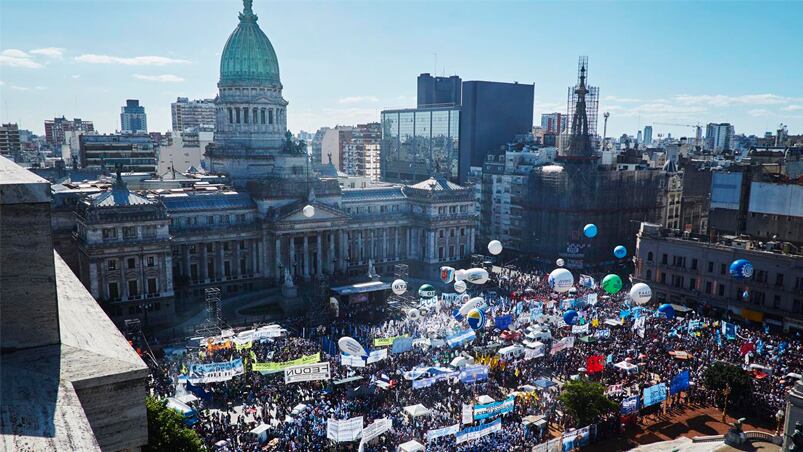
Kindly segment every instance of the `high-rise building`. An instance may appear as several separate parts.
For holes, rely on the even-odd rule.
[[[83,168],[112,170],[119,164],[123,165],[123,170],[127,172],[140,172],[155,173],[157,169],[157,157],[155,148],[151,137],[145,134],[118,134],[88,135],[80,135],[80,163]]]
[[[567,115],[559,112],[552,113],[541,114],[541,127],[544,133],[553,134],[559,134],[564,132],[567,127]]]
[[[460,106],[462,99],[461,93],[462,89],[462,82],[460,77],[456,75],[448,77],[434,77],[428,73],[423,73],[418,76],[417,91],[417,107],[439,107]]]
[[[314,165],[321,165],[323,162],[323,153],[322,149],[323,141],[327,131],[331,128],[327,127],[322,127],[317,130],[311,141],[311,160]]]
[[[706,128],[705,146],[706,150],[717,152],[725,150],[731,150],[733,145],[734,133],[734,127],[729,123],[709,123]]]
[[[9,123],[0,125],[0,155],[8,158],[13,161],[15,161],[19,158],[19,154],[21,150],[20,135],[18,124],[14,123]]]
[[[59,145],[64,144],[66,131],[89,132],[94,132],[94,126],[92,121],[84,121],[79,118],[75,118],[70,121],[63,116],[60,118],[55,118],[52,120],[46,120],[44,123],[46,143],[53,145]]]
[[[648,145],[652,144],[652,136],[653,130],[652,126],[648,126],[650,125],[644,127],[643,140],[644,145]]]
[[[463,100],[461,112],[460,135],[461,139],[459,173],[460,184],[466,181],[470,167],[482,167],[487,155],[499,152],[501,147],[512,140],[517,135],[530,133],[533,125],[534,84],[527,84],[479,81],[468,81],[463,83]]]
[[[327,130],[324,134],[321,143],[321,156],[323,164],[332,163],[337,170],[345,171],[344,164],[344,150],[346,145],[351,142],[354,127],[350,126],[338,126]]]
[[[190,101],[187,97],[178,97],[176,102],[171,103],[172,130],[177,133],[183,131],[188,128],[197,128],[200,130],[214,130],[216,111],[216,107],[213,99],[202,99]]]
[[[637,133],[636,142],[638,144],[642,144],[643,142],[643,135],[641,130],[640,129]]]
[[[343,169],[347,174],[355,176],[364,176],[375,181],[380,178],[380,156],[381,128],[380,123],[371,123],[367,124],[358,124],[352,132],[352,137],[350,141],[345,144],[343,152]]]
[[[147,133],[147,121],[144,107],[139,105],[139,100],[133,99],[128,99],[125,106],[121,107],[121,133]]]

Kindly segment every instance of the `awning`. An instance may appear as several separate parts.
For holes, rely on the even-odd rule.
[[[390,289],[391,284],[380,281],[372,281],[370,282],[360,283],[330,288],[332,291],[339,295],[349,295],[361,293],[366,293]]]
[[[746,319],[756,322],[764,322],[764,313],[744,308],[741,308],[741,316]]]
[[[674,304],[669,304],[671,305],[675,312],[685,313],[693,311],[693,309],[682,305]]]

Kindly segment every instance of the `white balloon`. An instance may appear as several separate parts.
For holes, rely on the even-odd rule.
[[[455,273],[454,277],[455,281],[461,281],[465,280],[466,276],[466,270],[462,269],[460,269],[455,271]]]
[[[563,267],[565,263],[564,259],[560,258],[558,260],[557,258],[556,265],[559,267]]]
[[[446,284],[450,283],[454,280],[455,272],[455,268],[447,266],[441,266],[440,269],[440,279]]]
[[[480,297],[472,298],[463,304],[459,310],[459,314],[465,317],[472,309],[480,307],[484,304],[484,298]]]
[[[641,305],[647,303],[651,299],[652,293],[651,288],[647,284],[643,283],[635,283],[632,287],[629,293],[631,298],[636,304]]]
[[[401,295],[406,292],[407,288],[407,284],[404,280],[400,279],[396,279],[398,280],[394,280],[391,286],[393,293],[397,295]]]
[[[488,281],[489,277],[489,273],[485,269],[479,268],[473,268],[465,271],[465,280],[474,284],[483,284]]]
[[[462,293],[466,291],[467,290],[467,286],[466,282],[461,280],[462,281],[456,281],[454,284],[454,288],[457,293]]]
[[[503,249],[503,246],[501,242],[497,240],[493,240],[489,242],[487,247],[489,252],[493,255],[497,255],[501,253]]]
[[[415,309],[410,309],[407,313],[407,315],[408,319],[412,320],[416,320],[420,318],[420,314],[419,310]]]
[[[347,337],[341,337],[338,341],[338,347],[341,352],[356,356],[367,356],[368,354],[359,342],[354,339],[350,337],[346,336]]]
[[[311,205],[307,205],[303,208],[302,212],[305,217],[310,218],[314,216],[315,214],[315,208]]]
[[[572,274],[569,270],[562,268],[554,269],[549,275],[548,280],[550,286],[555,292],[562,293],[568,292],[574,286],[574,278]]]

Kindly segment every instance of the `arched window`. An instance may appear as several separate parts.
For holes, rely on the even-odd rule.
[[[648,252],[647,261],[652,262],[654,257],[653,256],[653,252]]]

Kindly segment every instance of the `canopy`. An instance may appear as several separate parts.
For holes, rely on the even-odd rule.
[[[468,363],[469,365],[469,361],[466,357],[462,356],[459,356],[457,357],[456,357],[451,361],[450,366],[457,368],[464,368]]]
[[[270,429],[270,426],[266,424],[262,423],[250,431],[251,434],[258,436],[264,432]]]
[[[692,358],[693,356],[687,352],[685,351],[673,351],[669,352],[670,355],[677,359],[683,360],[687,360]]]
[[[295,406],[291,412],[292,414],[296,415],[303,412],[307,410],[308,406],[305,404],[299,403],[299,404]]]
[[[539,427],[546,424],[545,417],[540,415],[536,416],[537,415],[530,415],[522,418],[522,425],[535,425]]]
[[[425,451],[425,447],[420,443],[414,440],[410,441],[399,445],[397,449],[398,452],[412,452]]]
[[[583,336],[579,338],[580,341],[586,343],[593,343],[597,342],[598,339],[592,336]]]
[[[625,371],[628,371],[637,368],[637,366],[631,363],[626,361],[622,361],[622,362],[617,363],[613,366],[615,367]]]
[[[481,404],[487,404],[495,402],[495,399],[494,399],[487,395],[482,395],[477,398],[478,403]]]
[[[690,308],[682,305],[674,304],[670,304],[670,305],[674,310],[677,313],[685,313],[690,312],[693,310]]]
[[[518,387],[518,391],[519,390],[523,392],[531,392],[536,390],[537,389],[535,386],[531,385],[522,385]]]
[[[414,418],[424,416],[431,416],[431,411],[421,404],[414,405],[408,406],[404,408],[404,411]],[[423,450],[423,445],[421,449],[412,449],[415,450]]]
[[[378,291],[386,290],[391,288],[391,284],[380,281],[372,281],[368,282],[348,285],[330,288],[332,291],[339,295],[348,295]]]
[[[554,385],[558,384],[550,380],[543,378],[539,378],[533,383],[534,385],[535,386],[539,388],[546,389],[552,386],[556,386]]]

